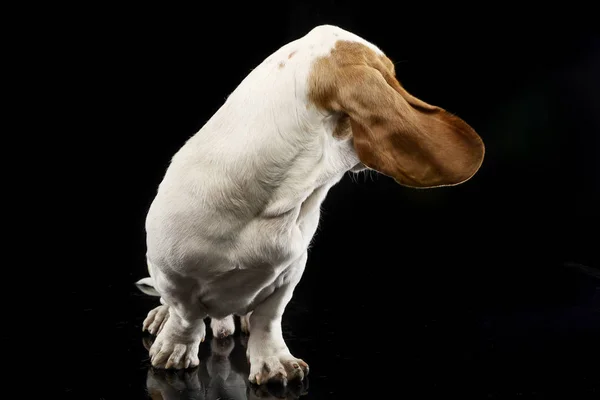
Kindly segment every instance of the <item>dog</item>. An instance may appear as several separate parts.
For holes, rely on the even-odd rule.
[[[204,319],[210,316],[214,328],[224,336],[233,332],[233,315],[242,316],[243,328],[249,331],[247,354],[250,365],[249,381],[256,384],[279,383],[303,379],[309,372],[308,364],[290,353],[282,334],[282,315],[305,268],[309,246],[319,222],[321,205],[329,189],[349,171],[373,170],[394,179],[398,184],[414,188],[432,188],[462,184],[476,174],[484,160],[485,146],[479,135],[463,120],[408,93],[397,80],[393,63],[380,48],[355,34],[333,25],[320,25],[274,52],[249,73],[199,131],[185,142],[172,158],[147,214],[145,226],[149,277],[146,282],[161,296],[161,305],[149,313],[143,326],[157,335],[149,351],[154,368],[181,369],[197,366],[199,346],[206,333]]]

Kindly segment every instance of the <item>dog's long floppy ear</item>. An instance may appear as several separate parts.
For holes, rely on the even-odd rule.
[[[355,150],[361,162],[368,167],[393,178],[400,184],[411,187],[426,188],[459,184],[471,178],[479,169],[483,161],[485,150],[483,142],[476,132],[464,121],[440,108],[426,103],[409,94],[393,76],[393,64],[386,58],[377,55],[362,45],[338,46],[331,57],[322,64],[318,102],[329,109],[347,114],[350,118]],[[332,68],[336,71],[326,76]]]
[[[478,170],[482,163],[485,153],[483,142],[473,129],[464,121],[440,108],[428,104],[412,96],[392,77],[385,78],[377,69],[367,66],[352,66],[339,71],[347,77],[339,81],[347,83],[339,87],[338,99],[341,110],[350,116],[355,149],[361,162],[369,167],[393,178],[402,185],[422,188],[460,184],[471,178]]]

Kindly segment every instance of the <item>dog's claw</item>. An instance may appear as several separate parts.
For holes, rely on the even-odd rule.
[[[293,358],[288,355],[280,358],[276,356],[255,359],[251,361],[251,382],[260,385],[269,382],[274,383],[286,387],[288,382],[297,381],[303,381],[308,374],[308,365],[302,360]]]

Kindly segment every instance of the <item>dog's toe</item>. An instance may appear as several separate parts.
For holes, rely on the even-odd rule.
[[[147,316],[143,323],[143,331],[147,331],[153,335],[157,335],[161,331],[169,316],[169,307],[166,305],[161,305],[150,311]]]

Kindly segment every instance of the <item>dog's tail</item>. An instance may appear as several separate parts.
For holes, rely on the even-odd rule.
[[[155,283],[154,283],[151,265],[147,257],[146,259],[149,276],[145,278],[140,279],[135,283],[138,289],[142,292],[150,296],[160,297],[160,295],[155,288]]]
[[[154,286],[154,282],[152,278],[151,277],[147,277],[139,280],[135,283],[138,289],[142,292],[148,295],[153,296],[160,297],[160,295],[156,290]]]

